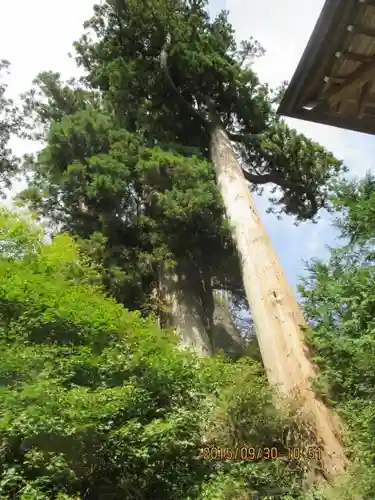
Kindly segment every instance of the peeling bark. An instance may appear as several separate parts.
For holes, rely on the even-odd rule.
[[[246,294],[252,315],[264,365],[270,384],[288,397],[299,397],[302,403],[302,409],[314,426],[318,443],[322,446],[323,465],[326,474],[331,478],[345,470],[346,460],[340,438],[340,424],[338,419],[315,395],[310,382],[316,375],[315,369],[309,358],[309,353],[304,341],[301,326],[305,324],[301,310],[287,281],[256,208],[242,170],[236,158],[230,139],[212,111],[211,122],[211,155],[215,170],[219,189],[221,193],[229,222],[232,227],[232,234],[239,256]]]

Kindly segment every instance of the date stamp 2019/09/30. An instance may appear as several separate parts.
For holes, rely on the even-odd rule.
[[[321,448],[318,446],[309,446],[305,449],[297,447],[288,447],[282,452],[276,447],[245,446],[233,447],[211,446],[202,447],[199,451],[198,458],[204,460],[237,460],[241,461],[276,460],[280,459],[295,460],[301,460],[305,459],[310,460],[321,460]]]

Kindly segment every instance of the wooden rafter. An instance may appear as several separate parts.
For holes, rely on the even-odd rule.
[[[375,0],[360,0],[359,3],[364,5],[366,6],[370,6],[375,7]]]
[[[369,56],[353,52],[345,51],[341,53],[340,54],[340,58],[346,60],[355,62],[368,63],[372,58],[372,56]]]
[[[352,73],[345,81],[342,85],[333,86],[323,93],[321,97],[322,100],[328,100],[331,105],[343,99],[355,88],[367,82],[372,79],[375,73],[375,57],[367,63],[363,64]]]
[[[356,33],[354,34],[364,35],[373,38],[375,38],[375,27],[359,24],[357,25],[353,25],[351,30],[350,31]]]

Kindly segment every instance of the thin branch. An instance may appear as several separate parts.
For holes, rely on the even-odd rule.
[[[256,175],[249,172],[244,169],[242,169],[245,177],[247,181],[253,184],[260,185],[260,184],[273,183],[283,188],[290,189],[294,192],[298,194],[305,195],[311,206],[310,211],[305,215],[308,217],[312,217],[316,214],[318,210],[318,206],[314,195],[306,190],[306,187],[301,184],[286,179],[280,174],[275,172],[267,174],[260,175]]]
[[[256,134],[248,135],[239,134],[226,131],[227,134],[230,140],[234,142],[238,142],[247,145],[245,144],[250,144],[259,138]]]

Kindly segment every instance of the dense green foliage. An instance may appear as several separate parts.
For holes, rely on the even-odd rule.
[[[374,397],[375,393],[375,266],[375,221],[374,216],[375,185],[373,176],[369,175],[360,182],[347,182],[342,184],[336,193],[333,201],[338,210],[337,225],[348,242],[337,248],[332,249],[328,262],[315,261],[310,264],[309,275],[301,288],[304,301],[306,314],[311,323],[310,341],[317,353],[316,358],[321,370],[319,385],[319,392],[334,403],[344,416],[348,426],[347,438],[351,457],[357,464],[362,466],[361,473],[351,492],[363,499],[373,499],[375,484],[375,435],[374,431],[375,415]],[[344,493],[345,498],[349,498],[349,492]]]
[[[22,118],[12,100],[6,96],[7,86],[4,82],[4,77],[8,72],[9,66],[9,62],[4,60],[0,60],[0,194],[4,195],[4,188],[9,188],[11,185],[11,180],[18,170],[18,162],[16,158],[13,154],[9,146],[9,142],[12,134],[19,132],[22,121]]]
[[[227,462],[201,460],[197,458],[204,441],[224,447],[233,447],[245,442],[252,446],[278,446],[282,451],[283,433],[291,423],[275,411],[258,364],[248,359],[233,363],[220,357],[203,360],[177,349],[171,332],[162,333],[152,320],[143,320],[137,312],[130,312],[104,295],[97,283],[98,271],[80,255],[76,245],[68,235],[57,236],[50,244],[43,243],[41,232],[18,216],[2,211],[0,215],[1,252],[0,263],[0,343],[2,363],[0,369],[0,448],[0,498],[42,499],[46,498],[73,499],[221,499],[248,498],[246,491],[256,493],[275,491],[293,493],[299,490],[299,471],[287,462],[263,461]]]
[[[336,225],[340,230],[343,237],[347,238],[353,243],[372,241],[375,235],[374,223],[375,217],[375,178],[373,174],[368,173],[365,178],[361,181],[344,182],[336,187],[335,194],[333,198],[333,206],[342,215],[336,219]]]
[[[92,103],[78,100],[72,114],[63,115],[61,119],[52,123],[47,135],[48,145],[39,156],[36,175],[32,185],[21,197],[32,199],[32,207],[39,210],[60,227],[90,241],[88,246],[92,257],[100,261],[106,271],[104,282],[114,295],[128,307],[139,308],[144,302],[154,283],[157,263],[169,259],[172,263],[176,258],[204,265],[206,269],[215,268],[218,276],[223,261],[230,259],[232,250],[222,219],[221,203],[214,185],[213,175],[207,161],[195,155],[188,158],[177,151],[148,148],[143,136],[118,128],[108,112]],[[65,88],[51,75],[45,75],[45,82],[74,99],[76,95],[72,90]],[[202,253],[203,248],[213,250]]]

